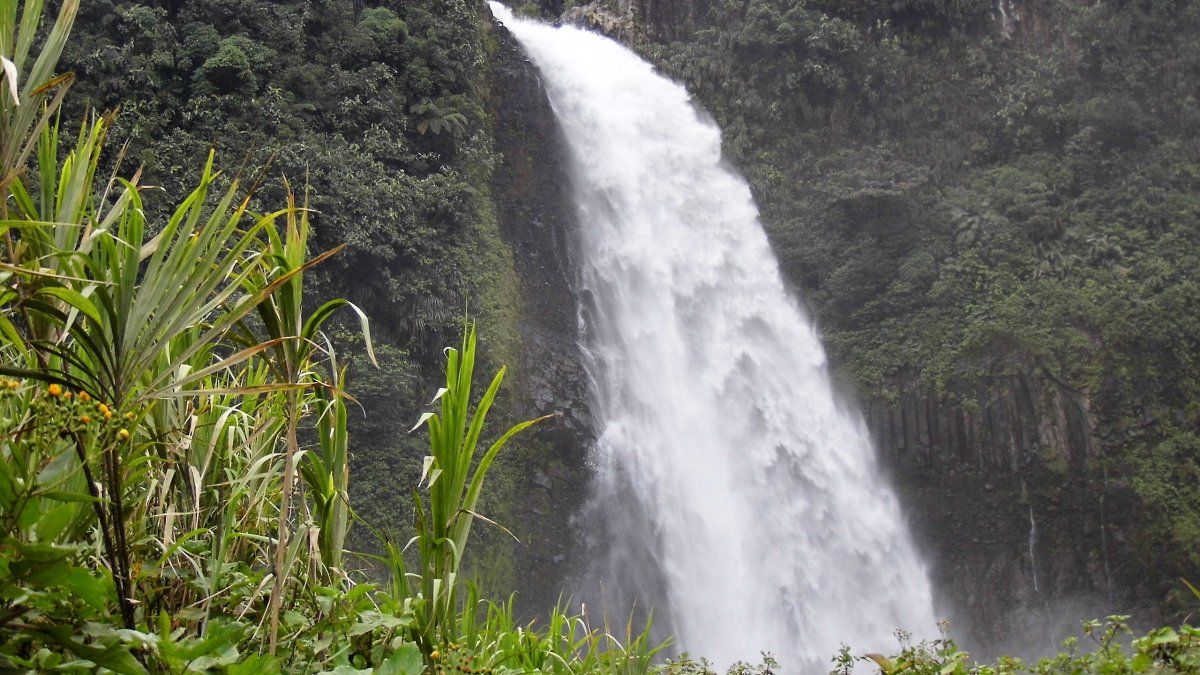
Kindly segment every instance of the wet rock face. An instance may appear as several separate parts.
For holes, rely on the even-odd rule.
[[[563,426],[586,436],[590,425],[578,343],[578,314],[571,254],[576,218],[570,191],[567,151],[537,72],[506,29],[499,25],[493,32],[498,46],[493,73],[493,104],[495,148],[503,157],[493,179],[493,194],[502,233],[513,254],[523,298],[519,325],[527,358],[520,372],[525,395],[521,414],[563,413]]]
[[[1086,393],[1067,390],[1033,370],[984,380],[975,389],[941,393],[917,380],[901,384],[897,400],[871,399],[863,411],[925,557],[940,601],[939,612],[953,622],[953,634],[979,655],[1014,654],[1028,656],[1053,653],[1061,639],[1078,633],[1080,621],[1116,613],[1131,614],[1137,624],[1151,625],[1160,620],[1155,603],[1160,594],[1153,562],[1135,541],[1142,524],[1135,494],[1121,482],[1110,483],[1097,465],[1100,442]]]
[[[618,7],[612,7],[600,2],[595,2],[587,5],[572,8],[563,13],[560,19],[561,23],[572,24],[591,29],[620,40],[628,42],[636,38],[637,25],[631,13]]]
[[[568,9],[561,17],[561,21],[588,27],[625,42],[631,42],[637,39],[644,33],[655,38],[677,38],[693,29],[708,11],[710,0],[595,0],[589,3]]]
[[[536,69],[507,30],[498,24],[491,33],[496,45],[490,82],[495,148],[503,160],[494,173],[492,189],[502,236],[512,251],[522,299],[518,319],[523,361],[515,370],[516,388],[510,396],[516,417],[523,419],[556,413],[557,418],[541,424],[523,445],[518,461],[531,469],[519,472],[529,479],[517,488],[517,503],[512,505],[511,523],[519,523],[516,572],[519,599],[525,612],[542,612],[556,603],[563,581],[573,573],[568,569],[577,541],[569,519],[579,511],[587,487],[586,455],[594,440],[578,337],[578,308],[571,254],[576,218],[571,195],[566,147]]]

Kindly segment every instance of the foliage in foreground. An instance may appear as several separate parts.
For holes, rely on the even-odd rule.
[[[1200,673],[1200,629],[1184,626],[1177,630],[1167,627],[1156,629],[1134,639],[1126,616],[1110,616],[1104,621],[1089,621],[1082,624],[1086,643],[1074,637],[1065,640],[1059,654],[1028,663],[1016,658],[1004,657],[993,664],[976,663],[945,634],[941,639],[913,644],[904,632],[896,633],[903,649],[900,654],[889,657],[877,654],[854,656],[846,646],[835,659],[834,675],[851,675],[859,662],[872,664],[881,675],[1012,675],[1027,673],[1034,675],[1081,674]]]
[[[336,316],[328,331],[349,370],[346,384],[356,447],[350,458],[352,510],[382,529],[405,529],[411,522],[408,486],[418,480],[424,438],[395,420],[415,418],[438,385],[441,347],[455,343],[464,306],[480,323],[481,357],[489,369],[520,363],[514,318],[520,300],[489,185],[502,160],[494,145],[488,76],[493,60],[490,32],[480,20],[482,0],[331,1],[293,0],[86,0],[63,54],[63,68],[77,74],[64,108],[64,126],[72,129],[87,109],[122,110],[109,132],[113,149],[128,143],[127,155],[142,172],[143,184],[161,187],[160,198],[144,200],[150,221],[161,222],[194,185],[194,160],[215,146],[227,169],[241,167],[240,174],[301,176],[313,189],[308,196],[314,253],[346,244],[345,250],[305,274],[305,286],[317,297],[346,297],[371,316],[378,368],[349,344],[354,336]],[[537,451],[537,440],[525,435],[497,461],[483,505],[488,513],[508,521],[522,541],[535,529],[527,517],[518,521],[509,514],[525,503],[516,455]],[[498,531],[479,532],[477,566],[517,548]],[[252,204],[261,211],[279,207],[287,197],[276,181],[265,181]],[[368,529],[355,526],[347,536],[355,550],[382,552]],[[516,399],[503,393],[495,414],[508,414]]]
[[[315,306],[304,288],[305,273],[340,249],[308,258],[308,210],[289,196],[277,211],[261,214],[250,209],[254,193],[216,171],[212,156],[198,165],[200,182],[172,211],[147,209],[140,170],[127,179],[104,145],[113,119],[98,117],[84,124],[73,144],[60,131],[57,113],[72,79],[53,72],[80,6],[68,0],[36,52],[42,2],[0,0],[0,47],[6,82],[0,93],[0,186],[5,197],[0,222],[6,244],[0,252],[0,470],[0,669],[35,671],[189,672],[358,671],[409,673],[456,668],[487,672],[648,672],[655,651],[644,631],[617,638],[579,618],[555,611],[544,629],[516,624],[511,604],[492,604],[465,590],[459,570],[488,468],[509,438],[538,420],[519,424],[477,454],[503,370],[472,410],[475,332],[468,328],[460,349],[447,349],[446,384],[437,396],[441,412],[427,416],[431,446],[413,541],[389,547],[392,583],[379,588],[345,562],[344,548],[349,525],[346,372],[321,328],[338,309],[356,310],[371,354],[366,315],[342,299]],[[106,180],[101,169],[107,161],[117,167]]]

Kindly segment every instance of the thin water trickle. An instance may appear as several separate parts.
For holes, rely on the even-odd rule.
[[[903,628],[921,637],[935,635],[930,583],[909,536],[894,494],[880,475],[862,416],[836,398],[818,332],[784,283],[745,180],[722,164],[720,131],[694,108],[687,91],[613,40],[573,27],[556,28],[519,18],[493,1],[492,7],[538,65],[573,156],[573,181],[580,222],[578,242],[579,284],[590,301],[581,313],[598,427],[594,507],[601,523],[594,575],[603,586],[654,604],[655,621],[677,634],[681,648],[724,665],[770,650],[789,672],[828,672],[832,655],[846,642],[857,651],[895,651],[894,629]]]

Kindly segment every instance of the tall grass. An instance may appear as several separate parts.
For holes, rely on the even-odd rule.
[[[558,675],[577,673],[608,673],[633,675],[654,672],[656,659],[670,644],[652,641],[650,623],[636,629],[631,618],[615,632],[605,616],[599,626],[593,626],[587,612],[569,613],[561,603],[550,611],[543,625],[533,622],[522,624],[516,620],[513,599],[500,603],[482,599],[472,591],[466,606],[476,608],[477,616],[466,612],[461,638],[454,643],[456,651],[480,655],[477,660],[487,668],[520,672],[552,673]]]
[[[33,49],[43,28],[43,0],[0,0],[0,64],[3,70],[3,82],[0,93],[0,193],[5,192],[24,169],[26,160],[33,150],[41,131],[57,113],[73,79],[71,74],[56,74],[57,65],[79,10],[79,0],[64,0],[56,17],[35,55]],[[7,217],[7,203],[0,210],[0,215]]]
[[[309,233],[308,208],[298,208],[289,190],[286,224],[283,236],[269,228],[264,231],[266,240],[261,253],[265,266],[257,269],[243,283],[249,292],[264,296],[255,306],[267,340],[262,343],[251,329],[243,325],[241,335],[246,346],[242,354],[268,348],[272,355],[268,361],[279,382],[288,387],[285,393],[287,416],[281,502],[274,556],[274,580],[271,594],[270,650],[273,654],[277,644],[281,603],[289,575],[285,565],[292,518],[292,495],[295,488],[300,450],[297,433],[303,411],[299,390],[310,384],[328,386],[312,372],[313,361],[323,352],[317,340],[322,327],[341,306],[353,309],[360,318],[369,356],[374,360],[367,317],[353,304],[341,299],[329,301],[308,316],[304,312],[303,272],[309,267],[344,248],[339,247],[311,261],[306,261]],[[322,548],[322,562],[327,568],[340,565],[340,545],[347,527],[344,488],[348,467],[344,441],[344,412],[343,408],[341,436],[328,436],[337,429],[321,428],[322,449],[330,449],[339,442],[343,451],[327,453],[326,459],[338,460],[339,466],[324,466],[305,472],[317,494],[326,498],[318,501],[334,519],[327,522],[326,538],[334,532],[340,532],[337,552],[328,545]],[[342,493],[328,494],[323,474],[330,472],[330,477],[343,486]],[[337,422],[340,394],[335,394],[331,421]],[[333,367],[332,380],[336,389],[342,375]]]

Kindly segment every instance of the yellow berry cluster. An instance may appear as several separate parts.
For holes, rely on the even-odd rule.
[[[446,674],[451,673],[466,673],[482,675],[489,675],[494,672],[491,668],[483,667],[476,667],[475,661],[476,657],[467,650],[462,648],[455,642],[444,646],[444,652],[440,650],[434,650],[430,655],[430,660],[434,662],[433,672]]]
[[[115,411],[103,402],[97,401],[85,390],[75,394],[56,383],[48,385],[46,392],[48,399],[54,403],[57,408],[68,411],[71,426],[84,430],[91,430],[94,422],[99,424],[99,431],[113,431],[121,441],[130,439],[130,432],[115,421],[116,415]],[[124,419],[128,421],[135,419],[134,413],[126,413]]]
[[[16,399],[21,400],[23,381],[4,378],[0,378],[0,401]],[[6,408],[0,415],[0,433],[6,433],[13,429],[14,425],[19,426],[20,418],[27,404],[22,401],[17,408],[16,418],[6,413],[15,412]]]

